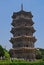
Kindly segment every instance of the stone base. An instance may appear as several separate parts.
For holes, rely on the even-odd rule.
[[[35,59],[35,50],[30,50],[32,49],[28,50],[22,50],[24,49],[20,50],[16,50],[12,49],[10,51],[11,57],[15,58],[26,59],[24,60],[34,61]]]

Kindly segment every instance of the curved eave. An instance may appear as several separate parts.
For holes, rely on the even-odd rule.
[[[11,50],[18,51],[25,51],[23,52],[28,51],[35,51],[36,49],[37,48],[26,47],[22,47],[20,48],[16,48]]]
[[[13,26],[15,26],[14,20],[11,24]]]
[[[15,32],[14,28],[12,28],[10,32],[14,34]]]
[[[9,41],[13,44],[15,42],[13,38],[12,37]]]

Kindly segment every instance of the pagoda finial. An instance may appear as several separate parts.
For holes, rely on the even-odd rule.
[[[21,4],[21,9],[23,12],[23,4]]]

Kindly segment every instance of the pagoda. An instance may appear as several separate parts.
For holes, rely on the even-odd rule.
[[[11,22],[12,28],[10,32],[14,35],[13,36],[10,40],[11,44],[12,42],[12,46],[13,48],[11,50],[11,54],[13,58],[19,58],[27,60],[31,60],[29,61],[34,60],[35,60],[35,52],[36,48],[34,48],[34,44],[36,40],[35,36],[33,36],[33,33],[36,31],[33,27],[33,23],[34,25],[33,19],[32,21],[33,16],[31,12],[27,12],[23,10],[23,5],[21,5],[21,10],[18,12],[14,12],[12,16],[12,24]]]

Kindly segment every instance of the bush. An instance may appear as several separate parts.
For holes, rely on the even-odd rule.
[[[5,52],[5,58],[8,59],[10,58],[10,56],[8,52]]]
[[[36,59],[42,59],[42,54],[40,50],[36,50]]]
[[[5,60],[2,60],[4,61],[0,61],[0,65],[44,65],[44,61],[41,60],[41,61],[29,62],[26,61],[26,62],[21,61],[23,62],[16,61],[18,62],[11,62],[8,60],[9,61]]]

